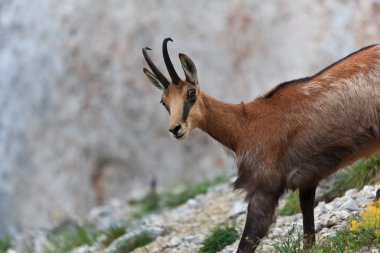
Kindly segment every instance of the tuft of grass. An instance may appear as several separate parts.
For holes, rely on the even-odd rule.
[[[148,244],[154,240],[154,238],[148,233],[143,233],[138,235],[137,235],[129,240],[127,240],[120,245],[119,245],[117,251],[116,249],[115,253],[127,253],[133,251],[133,250],[144,246]]]
[[[377,152],[371,157],[367,159],[363,159],[358,161],[346,169],[337,174],[337,178],[334,184],[332,189],[323,196],[326,201],[330,201],[335,198],[341,196],[348,190],[352,188],[362,189],[365,185],[374,183],[380,180],[380,152]]]
[[[298,253],[302,251],[302,241],[301,236],[299,231],[295,232],[295,228],[293,227],[286,235],[281,237],[279,243],[273,245],[276,251],[276,252],[285,253]]]
[[[52,231],[47,237],[47,241],[44,248],[46,253],[64,253],[69,252],[75,248],[79,247],[83,245],[91,245],[95,243],[97,238],[100,234],[100,232],[91,227],[81,226],[72,222],[66,222]]]
[[[148,244],[154,240],[148,233],[144,233],[140,235],[135,237],[129,245],[129,251],[124,251],[127,252],[128,252],[140,247],[144,246]]]
[[[0,239],[0,253],[4,253],[9,249],[11,248],[11,237],[9,236],[5,236],[4,238]]]
[[[158,212],[163,209],[162,204],[162,198],[163,194],[159,194],[154,191],[155,192],[150,192],[146,197],[137,203],[139,206],[139,210],[135,212],[132,214],[132,218],[136,219],[140,219],[141,218],[147,214],[151,213]]]
[[[102,242],[103,246],[107,247],[108,246],[115,240],[120,237],[126,233],[126,225],[122,224],[118,224],[110,227],[110,228],[102,232],[105,234],[105,238]]]
[[[208,189],[211,187],[228,181],[228,178],[225,176],[219,176],[212,180],[207,180],[194,185],[190,186],[183,190],[178,193],[171,193],[173,192],[168,193],[164,202],[165,202],[165,206],[169,208],[173,208],[185,203],[187,201],[197,196],[198,195],[207,193]]]
[[[24,250],[25,253],[35,253],[35,250],[33,246],[32,245],[28,245],[30,246],[27,246]]]
[[[155,192],[150,193],[142,200],[138,203],[140,206],[139,210],[132,215],[133,219],[138,219],[150,213],[159,212],[167,208],[171,209],[176,207],[197,196],[198,195],[207,193],[208,189],[213,186],[223,183],[228,182],[229,178],[228,176],[223,175],[215,177],[213,180],[206,180],[202,182],[198,183],[194,185],[190,185],[184,189],[178,192],[168,191],[170,192],[164,192],[159,194]]]
[[[297,190],[290,193],[288,198],[285,204],[279,211],[279,215],[284,216],[288,216],[293,215],[297,213],[301,212],[300,204],[299,199],[299,191]]]
[[[220,251],[228,245],[229,245],[235,242],[239,237],[238,233],[236,229],[235,225],[219,225],[211,231],[211,233],[204,239],[202,243],[202,247],[200,248],[199,253],[215,253]]]
[[[109,246],[112,242],[118,238],[126,233],[127,223],[118,224],[114,225],[107,229],[101,230],[92,225],[80,225],[74,222],[69,220],[64,222],[52,230],[47,233],[47,239],[44,245],[44,253],[64,253],[69,252],[74,249],[81,246],[86,245],[90,246],[100,242],[104,247]],[[25,252],[34,252],[34,247],[30,244],[25,250]],[[2,253],[1,249],[0,253]]]

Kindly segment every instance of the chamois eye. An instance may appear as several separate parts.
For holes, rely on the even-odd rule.
[[[190,89],[188,92],[188,97],[191,98],[195,98],[196,93],[195,89]]]
[[[168,112],[170,115],[170,110],[169,109],[163,101],[164,100],[160,100],[160,105],[161,103]]]

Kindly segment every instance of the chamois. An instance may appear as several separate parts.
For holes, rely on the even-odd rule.
[[[170,115],[169,126],[170,135],[176,139],[185,139],[193,128],[199,128],[225,146],[235,154],[238,171],[238,175],[233,188],[246,192],[245,199],[248,203],[246,222],[237,252],[254,252],[260,241],[266,234],[271,223],[280,197],[287,190],[299,189],[299,196],[303,218],[304,245],[312,245],[315,241],[314,209],[315,192],[319,181],[341,168],[350,164],[361,157],[369,156],[380,148],[380,45],[372,45],[355,52],[310,77],[282,83],[264,95],[248,103],[231,104],[220,101],[206,94],[201,91],[194,62],[184,54],[178,54],[186,79],[181,81],[168,55],[167,44],[172,39],[166,38],[163,42],[163,56],[165,64],[172,81],[170,82],[158,69],[147,54],[148,47],[142,49],[144,57],[152,71],[144,68],[144,73],[153,84],[163,92],[161,102]]]

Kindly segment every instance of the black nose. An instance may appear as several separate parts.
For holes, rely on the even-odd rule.
[[[174,135],[178,135],[179,130],[181,129],[181,126],[182,125],[178,124],[173,128],[169,129],[169,132],[173,133]]]

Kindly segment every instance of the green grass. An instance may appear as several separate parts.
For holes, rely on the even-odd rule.
[[[320,244],[315,247],[314,252],[319,253],[339,252],[340,253],[346,252],[349,250],[357,250],[365,246],[373,245],[375,236],[372,230],[361,230],[363,231],[352,233],[349,229],[345,229],[337,232],[335,236],[326,240]]]
[[[296,234],[294,226],[286,235],[281,237],[280,239],[280,243],[276,244],[273,245],[276,251],[276,252],[285,253],[295,253],[302,252],[302,241],[300,233],[297,230]]]
[[[356,162],[349,167],[342,170],[336,174],[336,178],[334,183],[332,189],[326,193],[324,195],[321,199],[327,202],[329,202],[336,198],[341,196],[348,190],[354,188],[361,189],[366,185],[375,183],[380,180],[380,151],[371,157],[367,159],[363,159]],[[300,205],[298,195],[298,191],[293,191],[289,196],[285,204],[279,211],[279,215],[285,216],[294,214],[300,212]]]
[[[279,215],[284,216],[288,216],[293,215],[300,212],[301,211],[300,207],[299,196],[299,191],[297,190],[290,193],[288,198],[285,204],[279,211]]]
[[[207,180],[194,185],[191,185],[178,193],[169,192],[166,197],[165,202],[164,200],[164,205],[169,208],[173,208],[185,203],[187,201],[197,196],[198,195],[207,193],[208,189],[213,186],[226,182],[228,182],[229,178],[225,176],[219,176],[212,180]]]
[[[30,245],[26,247],[23,252],[26,253],[35,253],[35,250],[33,246],[31,245]]]
[[[136,203],[139,207],[138,211],[137,211],[132,214],[132,218],[135,219],[139,219],[146,215],[147,214],[151,213],[158,212],[163,209],[162,202],[162,198],[163,194],[159,194],[155,192],[150,192],[145,198],[140,201]]]
[[[302,238],[300,233],[297,232],[295,236],[292,230],[285,236],[281,239],[279,244],[274,245],[276,252],[283,253],[341,253],[350,252],[361,249],[366,246],[369,246],[380,243],[376,241],[376,237],[373,230],[369,229],[364,229],[358,232],[351,232],[348,227],[340,230],[336,232],[335,236],[325,238],[317,243],[316,245],[309,249],[302,249]]]
[[[225,176],[218,176],[211,180],[206,180],[197,184],[190,185],[179,191],[175,192],[172,191],[160,193],[152,192],[146,197],[142,200],[137,203],[140,206],[138,211],[137,211],[131,216],[135,219],[138,219],[150,213],[159,212],[167,208],[171,209],[176,207],[184,203],[198,195],[207,193],[208,189],[213,186],[223,183],[228,182],[229,177]]]
[[[5,253],[10,247],[11,249],[11,237],[9,236],[5,236],[4,238],[0,239],[0,253]]]
[[[72,222],[66,222],[61,225],[49,233],[47,237],[47,241],[45,245],[45,253],[64,253],[69,252],[73,249],[83,245],[91,245],[95,243],[97,238],[101,233],[95,229],[91,227],[81,226]]]
[[[219,225],[211,231],[211,233],[203,240],[202,245],[199,251],[199,253],[215,253],[220,251],[228,245],[229,245],[235,242],[239,237],[238,233],[235,227],[235,225]]]
[[[127,253],[132,251],[135,249],[139,248],[148,244],[154,240],[148,233],[143,233],[139,235],[138,235],[131,239],[124,242],[123,243],[123,244],[118,246],[118,249],[114,252],[117,253]]]
[[[103,246],[107,247],[108,246],[115,240],[126,233],[126,224],[119,224],[111,226],[109,229],[108,229],[102,232],[104,233],[106,237],[105,238],[102,242]]]
[[[128,246],[129,251],[130,251],[148,244],[154,240],[148,233],[144,233],[140,235],[135,237],[130,243]],[[125,251],[122,253],[126,252],[129,252],[127,251]]]
[[[78,247],[85,245],[89,245],[89,246],[101,241],[103,247],[107,247],[114,241],[126,233],[127,224],[120,224],[112,226],[106,230],[99,230],[92,226],[86,225],[85,227],[72,222],[66,222],[59,226],[48,234],[44,249],[46,253],[66,253]],[[117,253],[125,253],[147,244],[154,240],[148,233],[142,233],[122,243],[117,249]],[[103,240],[99,238],[104,238]]]
[[[374,183],[379,181],[380,177],[380,151],[368,159],[363,159],[358,161],[352,165],[348,168],[343,170],[338,174],[337,173],[337,178],[333,186],[332,190],[326,193],[323,198],[327,201],[331,201],[331,200],[344,194],[348,190],[352,188],[360,189],[366,185]]]

